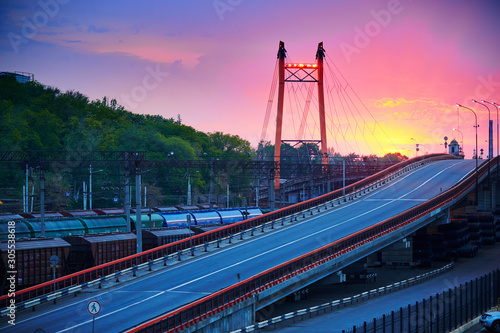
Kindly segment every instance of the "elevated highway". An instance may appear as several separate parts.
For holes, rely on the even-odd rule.
[[[475,186],[475,161],[450,159],[445,156],[429,156],[386,171],[381,175],[349,187],[345,196],[331,194],[269,214],[254,221],[250,220],[192,241],[195,246],[214,239],[233,239],[233,244],[214,249],[206,254],[200,250],[194,258],[157,270],[107,289],[87,288],[77,297],[60,298],[55,306],[51,302],[38,306],[35,313],[28,309],[16,312],[16,326],[7,325],[7,317],[2,317],[1,330],[6,332],[33,331],[39,328],[52,332],[91,331],[92,319],[86,309],[89,300],[98,300],[103,308],[94,322],[99,331],[124,331],[134,327],[139,330],[154,326],[157,330],[194,329],[212,317],[220,317],[222,312],[230,313],[231,308],[248,308],[240,323],[235,323],[237,329],[253,320],[253,312],[283,296],[332,273],[368,254],[409,235],[433,218],[443,214],[454,204],[464,199]],[[173,247],[165,247],[158,253],[150,251],[142,256],[126,259],[135,265],[188,248],[190,241],[181,241]],[[17,302],[21,304],[51,291],[47,284],[44,288],[30,289],[30,295],[18,296]],[[79,277],[72,277],[71,281],[59,279],[57,289],[74,288]],[[484,165],[477,174],[479,182],[488,175]],[[88,281],[98,278],[95,270],[85,273]],[[108,273],[125,269],[113,267],[106,267]],[[101,276],[105,275],[103,268],[98,268]],[[494,171],[497,160],[490,164]],[[239,233],[242,240],[235,242]],[[268,222],[266,229],[260,227]]]

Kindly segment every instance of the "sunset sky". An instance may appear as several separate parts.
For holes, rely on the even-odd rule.
[[[457,110],[456,102],[474,108],[479,118],[479,147],[486,150],[488,110],[470,99],[500,102],[500,1],[490,0],[271,0],[151,0],[147,1],[5,0],[0,3],[0,71],[19,71],[33,73],[37,82],[63,90],[77,90],[93,99],[114,98],[129,111],[142,114],[156,114],[175,119],[180,115],[183,123],[205,132],[219,131],[240,136],[255,147],[260,140],[274,72],[279,41],[284,41],[290,62],[314,62],[318,43],[323,41],[329,66],[336,68],[343,77],[341,81],[331,80],[326,99],[338,102],[327,105],[328,146],[341,153],[383,154],[396,151],[415,157],[415,143],[423,145],[420,153],[444,152],[443,137],[462,139],[456,128],[462,132],[466,158],[471,158],[474,141],[474,115],[466,109]],[[303,102],[293,102],[305,94],[297,84],[293,91],[287,90],[284,139],[295,139],[300,115],[289,110]],[[341,107],[339,91],[345,91],[362,101],[350,115]],[[266,139],[273,142],[276,100],[275,96]],[[320,138],[312,119],[308,124],[304,138]],[[494,125],[494,151],[496,156],[496,108],[489,104]],[[316,117],[314,98],[310,108],[311,118]]]

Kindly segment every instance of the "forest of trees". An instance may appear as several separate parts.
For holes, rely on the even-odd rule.
[[[253,149],[249,142],[235,135],[218,132],[204,133],[171,118],[167,119],[156,115],[139,115],[127,111],[113,99],[91,100],[80,92],[72,91],[62,92],[56,88],[46,86],[36,81],[20,83],[13,77],[0,77],[0,139],[2,151],[44,150],[59,151],[145,151],[147,159],[154,160],[173,158],[181,160],[244,159],[273,160],[274,146],[266,142]],[[150,205],[177,204],[175,197],[185,196],[187,179],[191,182],[194,193],[206,194],[211,174],[206,170],[158,170],[145,171],[143,184],[148,187],[148,198]],[[82,193],[81,185],[88,177],[88,166],[80,166],[62,173],[50,169],[47,174],[47,198],[48,210],[81,209]],[[97,170],[94,179],[95,206],[120,206],[122,180],[120,170]],[[26,170],[24,166],[1,163],[0,168],[0,199],[22,198],[22,187],[25,183]],[[224,192],[227,185],[236,186],[241,193],[250,186],[252,179],[239,177],[237,173],[227,171],[216,174],[214,191]],[[284,158],[300,162],[310,162],[310,158],[297,149],[286,145],[282,149]],[[29,166],[29,186],[35,188],[34,193],[38,193],[37,165]],[[406,158],[398,153],[387,155],[379,160],[400,160]],[[20,204],[10,205],[3,204],[0,208],[0,212],[19,209]],[[249,204],[240,197],[234,204]],[[307,149],[313,151],[318,148],[313,145]],[[350,159],[360,157],[352,153]],[[367,161],[375,156],[363,157]],[[338,153],[335,157],[342,158]]]

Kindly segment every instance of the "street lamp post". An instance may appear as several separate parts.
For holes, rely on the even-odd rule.
[[[93,166],[89,165],[89,210],[92,210],[92,173],[96,173],[104,171],[105,170],[102,170],[92,171],[92,167]]]
[[[188,174],[188,179],[187,196],[187,205],[190,206],[192,204],[191,199],[192,199],[191,196],[191,187],[190,178],[190,174],[188,171],[187,176]]]
[[[475,117],[475,152],[476,150],[475,157],[476,161],[475,172],[475,184],[475,195],[476,207],[478,204],[478,172],[477,174],[478,168],[478,155],[477,157],[478,151],[477,131],[477,117],[476,112],[472,109],[467,107],[460,104],[456,104],[456,106],[467,109],[473,113]]]
[[[488,186],[491,195],[492,197],[491,184],[491,179],[490,162],[493,155],[493,130],[492,126],[491,113],[489,108],[487,105],[477,101],[473,99],[472,102],[474,102],[483,106],[487,108],[489,117],[488,120],[488,130],[489,128],[488,135]],[[491,196],[491,207],[493,206],[493,200]]]
[[[491,115],[490,110],[488,106],[478,101],[473,99],[472,102],[479,104],[487,108],[488,112],[488,159],[492,159],[491,158],[493,154],[493,131],[492,126]]]
[[[495,106],[495,107],[497,111],[497,156],[500,155],[499,150],[500,139],[499,138],[499,109],[498,107],[500,104],[498,104],[495,102],[491,102],[483,100],[482,101],[483,103],[487,103],[492,105]]]

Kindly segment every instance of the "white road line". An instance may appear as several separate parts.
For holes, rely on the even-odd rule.
[[[399,199],[390,198],[386,199],[367,199],[363,201],[374,201],[372,202],[381,201],[410,201],[423,202],[428,200],[430,199]]]
[[[183,294],[202,294],[209,295],[213,293],[214,292],[202,292],[196,291],[198,292],[184,291],[165,291],[171,293],[172,293],[176,294],[174,293]]]

